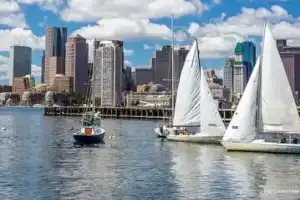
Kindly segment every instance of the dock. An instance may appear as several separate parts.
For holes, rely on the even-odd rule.
[[[100,112],[102,118],[125,119],[133,119],[156,120],[162,120],[169,119],[172,115],[172,108],[156,108],[134,107],[96,107],[96,112]],[[92,110],[92,108],[80,107],[65,107],[44,107],[44,116],[83,116],[81,115]],[[220,114],[224,122],[230,122],[232,116],[234,112],[234,109],[219,109]]]

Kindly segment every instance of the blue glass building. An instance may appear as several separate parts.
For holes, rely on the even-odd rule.
[[[242,42],[242,55],[244,67],[244,76],[246,83],[247,83],[251,75],[251,74],[256,62],[256,48],[253,42],[246,41],[248,42]]]
[[[240,43],[237,43],[235,50],[235,57],[233,75],[233,94],[235,94],[239,96],[241,96],[245,88],[250,77],[256,61],[256,48],[253,42],[248,41]]]

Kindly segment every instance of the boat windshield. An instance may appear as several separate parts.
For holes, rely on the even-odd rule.
[[[91,126],[95,124],[94,116],[92,114],[91,116],[87,116],[84,120],[84,125]]]

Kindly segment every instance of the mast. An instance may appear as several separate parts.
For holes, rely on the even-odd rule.
[[[200,78],[202,74],[201,74],[201,63],[200,63],[200,55],[199,54],[200,54],[199,46],[198,46],[198,39],[195,39],[195,42],[196,42],[196,48],[198,49],[196,51],[197,52],[197,61],[198,61],[199,67],[200,68]],[[201,120],[200,120],[200,127],[201,127]],[[200,89],[200,94],[199,95],[201,94],[201,89]],[[201,106],[201,102],[200,102],[200,106]],[[201,81],[200,81],[200,84],[201,84]],[[200,88],[201,88],[201,85],[200,85]],[[200,113],[201,114],[201,113]]]
[[[172,119],[174,118],[175,106],[175,85],[174,78],[175,74],[174,69],[174,26],[173,13],[171,17],[171,21],[172,37],[172,59],[171,66],[172,76],[171,80],[172,86],[172,93],[171,97],[172,103]]]
[[[93,59],[92,74],[91,84],[90,88],[91,86],[92,96],[92,106],[93,104],[92,108],[93,116],[95,112],[95,89],[94,85],[95,77],[95,65],[96,49],[96,38],[94,41],[94,52]]]
[[[261,113],[261,92],[262,72],[262,68],[263,54],[264,49],[265,35],[266,25],[267,27],[266,21],[264,24],[263,36],[263,40],[261,52],[259,67],[258,80],[257,100],[257,105],[256,122],[256,128],[257,132],[261,131]]]

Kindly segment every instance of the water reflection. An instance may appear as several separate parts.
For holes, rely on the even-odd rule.
[[[153,130],[157,123],[148,121],[114,120],[103,119],[103,125],[107,132],[105,139],[105,144],[100,144],[95,147],[74,148],[72,134],[78,123],[79,118],[57,117],[43,117],[43,110],[17,111],[0,109],[0,127],[4,126],[8,130],[0,130],[0,193],[1,199],[17,200],[42,199],[79,199],[90,200],[99,199],[103,200],[118,199],[126,200],[147,199],[163,200],[168,199],[182,200],[189,199],[214,199],[218,200],[233,199],[299,199],[299,169],[300,156],[294,155],[259,154],[225,152],[222,146],[210,146],[194,144],[166,142],[156,137]],[[108,136],[115,135],[113,139]]]
[[[223,152],[223,147],[214,145],[210,146],[194,144],[180,143],[168,143],[172,153],[172,160],[174,164],[173,168],[171,169],[176,179],[175,179],[178,186],[179,196],[180,199],[209,199],[218,193],[216,186],[218,181],[220,182],[218,175],[218,169],[217,165],[219,165],[218,161]]]
[[[298,189],[299,181],[298,174],[300,173],[300,169],[296,167],[300,161],[300,157],[293,155],[263,154],[251,153],[226,152],[224,156],[224,163],[226,167],[226,174],[231,177],[237,191],[238,191],[237,196],[243,198],[252,199],[250,198],[269,199],[299,199],[300,190]],[[288,191],[293,190],[295,191]]]

